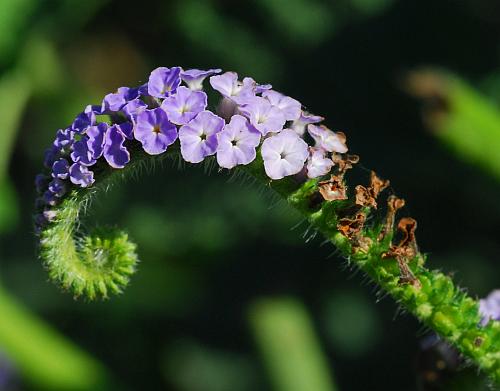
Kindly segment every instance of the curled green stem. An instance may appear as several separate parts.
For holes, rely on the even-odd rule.
[[[393,228],[374,218],[370,224],[362,224],[355,238],[339,231],[339,224],[349,211],[355,206],[354,195],[342,200],[328,201],[319,196],[321,183],[315,180],[299,183],[290,178],[268,183],[270,187],[304,215],[314,228],[331,241],[350,262],[358,267],[401,306],[455,347],[469,360],[490,376],[492,380],[500,384],[500,322],[492,321],[480,327],[481,317],[478,310],[478,302],[453,283],[450,277],[438,271],[429,270],[424,265],[426,257],[413,246],[412,255],[405,264],[406,281],[403,277],[401,265],[394,256],[387,256],[392,250]],[[136,246],[129,241],[126,234],[115,229],[100,229],[88,235],[80,234],[78,219],[91,199],[118,177],[127,178],[146,162],[154,162],[158,159],[137,154],[133,159],[134,163],[121,170],[111,170],[103,172],[92,189],[76,191],[57,208],[57,220],[46,228],[41,234],[41,255],[52,279],[76,295],[91,299],[121,292],[135,270],[137,261]],[[262,161],[257,160],[241,169],[266,183],[269,181],[264,173]],[[373,207],[365,206],[356,210],[366,218]],[[345,180],[342,175],[340,185],[345,187]],[[167,157],[177,152],[173,149]]]

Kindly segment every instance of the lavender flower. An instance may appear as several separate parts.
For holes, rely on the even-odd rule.
[[[74,134],[75,134],[71,129],[67,128],[68,129],[59,129],[56,134],[56,137],[53,143],[53,146],[61,153],[65,153],[69,151],[74,141]]]
[[[134,139],[133,128],[134,127],[132,123],[130,122],[124,122],[122,123],[114,125],[117,127],[117,128],[126,138],[130,140]]]
[[[231,120],[218,135],[217,161],[220,166],[229,169],[241,164],[244,165],[249,163],[255,159],[256,155],[256,147],[260,144],[261,134],[251,126],[245,117],[238,115],[234,115]]]
[[[251,97],[255,95],[255,82],[250,78],[245,78],[245,83],[239,82],[237,73],[233,72],[227,72],[221,75],[213,76],[210,79],[210,83],[212,87],[223,95],[223,97],[230,99],[237,102],[237,98],[242,98]]]
[[[67,179],[69,175],[69,164],[67,160],[63,158],[60,159],[56,161],[55,161],[52,167],[52,177],[59,179]]]
[[[73,184],[78,185],[82,187],[87,187],[93,184],[95,180],[94,181],[94,176],[93,172],[88,169],[88,167],[83,165],[79,163],[74,163],[70,168],[70,180]]]
[[[148,93],[152,96],[158,98],[165,98],[169,96],[175,92],[181,81],[180,76],[181,68],[179,67],[165,68],[167,67],[159,67],[152,71],[149,78],[148,85]]]
[[[500,321],[500,288],[499,290],[495,290],[490,293],[487,297],[479,301],[479,311],[482,316],[481,324],[484,326],[491,320]]]
[[[329,152],[344,153],[348,151],[346,144],[346,138],[344,134],[340,132],[335,133],[329,129],[325,126],[318,126],[310,124],[307,129],[309,133],[316,143],[316,147],[319,147]]]
[[[88,105],[83,112],[78,115],[71,126],[71,130],[79,134],[82,134],[90,126],[94,125],[96,122],[96,108],[90,105]],[[100,109],[98,113],[100,115]]]
[[[35,178],[35,186],[38,193],[42,193],[46,188],[48,184],[49,179],[50,178],[45,175],[41,174],[37,174]]]
[[[249,119],[250,123],[264,136],[271,132],[277,132],[281,131],[286,121],[282,112],[279,108],[272,105],[267,99],[259,97],[254,97],[249,103],[240,108],[240,112]]]
[[[272,179],[281,179],[287,176],[295,174],[301,171],[309,154],[308,150],[308,146],[292,129],[284,129],[278,134],[264,140],[261,150],[262,157],[264,161],[264,167],[267,175]]]
[[[71,154],[71,158],[75,163],[79,163],[86,166],[93,166],[96,162],[91,151],[89,150],[87,141],[89,139],[85,136],[80,140],[74,143],[72,148],[73,150]]]
[[[101,111],[102,113],[106,113],[119,111],[130,101],[139,97],[139,90],[140,89],[136,88],[121,87],[117,89],[117,92],[106,95],[104,99],[103,99]]]
[[[111,167],[116,168],[123,168],[130,160],[130,155],[127,149],[123,145],[125,138],[124,134],[120,131],[118,125],[114,125],[107,130],[105,136],[105,141],[103,149],[103,154],[106,160]]]
[[[263,91],[262,96],[267,99],[268,99],[272,106],[279,108],[287,121],[295,121],[299,119],[301,115],[301,104],[296,100],[290,97],[284,95],[276,91],[273,90]]]
[[[43,163],[45,167],[50,168],[51,168],[54,163],[60,156],[60,150],[56,147],[53,144],[52,146],[45,150]]]
[[[182,125],[186,124],[196,116],[197,114],[205,109],[207,105],[207,95],[201,91],[192,91],[188,88],[182,86],[177,89],[177,93],[165,99],[161,106],[167,114],[170,121],[178,125]]]
[[[148,154],[155,155],[165,152],[168,146],[172,144],[177,138],[177,130],[174,124],[169,121],[166,112],[161,108],[157,108],[152,110],[147,110],[140,113],[137,117],[137,122],[134,131],[135,138],[142,143],[144,149]]]
[[[89,127],[86,133],[88,137],[87,142],[87,147],[90,153],[92,158],[96,160],[102,156],[104,147],[104,139],[108,126],[106,123],[100,123],[95,126]]]
[[[315,148],[310,148],[310,153],[307,164],[307,176],[310,178],[314,178],[319,177],[325,175],[329,173],[334,163],[330,158],[325,157],[325,151],[321,149]]]
[[[219,69],[200,70],[198,69],[189,69],[181,72],[180,76],[182,80],[186,83],[191,90],[196,91],[203,89],[203,82],[206,77],[219,73],[223,70]]]
[[[136,122],[136,118],[138,114],[147,109],[148,105],[141,100],[142,99],[137,98],[130,101],[122,107],[121,111],[125,114],[128,119],[134,123]]]
[[[310,114],[304,111],[302,111],[300,117],[292,123],[291,127],[295,132],[301,136],[305,133],[306,128],[308,124],[312,124],[321,122],[325,119],[323,117]]]
[[[65,181],[55,178],[49,183],[48,187],[48,191],[58,198],[62,197],[66,192],[67,190],[66,186]]]
[[[187,124],[183,126],[179,129],[179,136],[181,147],[181,153],[184,160],[193,163],[199,163],[207,156],[215,154],[218,146],[217,134],[223,129],[225,120],[209,111],[202,111],[192,120]]]

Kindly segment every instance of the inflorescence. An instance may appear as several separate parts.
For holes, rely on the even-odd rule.
[[[405,201],[393,195],[387,197],[385,217],[369,219],[378,208],[380,193],[389,186],[389,181],[381,179],[372,170],[369,185],[356,185],[353,191],[347,187],[345,175],[359,160],[359,156],[347,154],[346,136],[321,124],[324,118],[305,111],[300,102],[248,77],[240,81],[234,72],[221,73],[220,69],[204,70],[160,67],[151,72],[148,82],[136,88],[122,87],[104,97],[101,105],[86,107],[67,128],[58,130],[54,141],[45,154],[45,172],[35,177],[38,196],[35,227],[40,239],[40,254],[51,278],[75,295],[93,299],[121,292],[135,270],[137,262],[136,247],[124,232],[107,228],[84,234],[79,230],[78,215],[89,199],[113,173],[126,173],[145,157],[167,155],[179,151],[183,161],[198,164],[209,158],[216,161],[221,170],[242,167],[249,173],[265,181],[308,219],[312,226],[330,240],[348,260],[357,266],[402,306],[452,344],[500,383],[500,302],[498,290],[479,302],[470,297],[445,274],[425,268],[426,256],[419,251],[415,234],[417,223],[412,217],[395,218]],[[209,96],[217,96],[215,105],[208,105]],[[208,77],[211,88],[205,88]]]
[[[199,163],[209,156],[214,155],[220,168],[230,169],[238,165],[247,165],[256,159],[258,149],[263,160],[266,173],[272,181],[295,175],[311,178],[323,176],[329,173],[334,163],[331,155],[347,152],[345,134],[334,132],[323,125],[318,125],[324,118],[303,111],[301,103],[272,89],[271,85],[260,85],[248,76],[240,82],[235,72],[221,73],[220,69],[204,70],[160,67],[151,72],[148,82],[137,88],[120,87],[116,92],[105,96],[100,106],[87,106],[67,128],[58,130],[52,146],[46,151],[44,165],[51,172],[38,175],[36,179],[37,190],[41,196],[37,202],[39,211],[35,221],[38,231],[56,218],[55,206],[75,187],[91,187],[95,181],[93,167],[106,164],[115,169],[123,169],[131,160],[131,151],[136,143],[140,143],[144,151],[150,155],[160,155],[179,139],[181,157],[189,163]],[[222,97],[215,112],[208,110],[208,95],[203,89],[203,82],[208,76],[211,85]],[[309,145],[313,140],[314,146]]]

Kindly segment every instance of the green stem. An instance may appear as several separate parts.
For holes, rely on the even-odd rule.
[[[354,200],[326,201],[319,196],[319,183],[314,179],[301,184],[289,178],[278,181],[271,181],[269,186],[305,216],[312,226],[332,242],[349,261],[357,266],[401,306],[455,347],[496,382],[500,383],[500,322],[491,322],[483,327],[479,325],[481,319],[478,309],[478,302],[454,284],[450,277],[438,271],[433,271],[424,267],[425,256],[417,251],[408,263],[414,284],[406,283],[401,279],[400,264],[386,255],[391,249],[392,227],[380,241],[380,235],[385,225],[379,221],[363,226],[355,240],[338,231],[338,222],[353,210]],[[155,162],[159,157],[151,158],[141,154],[133,159],[134,163],[121,170],[106,170],[97,181],[99,185],[87,190],[76,191],[58,207],[59,219],[42,232],[42,256],[52,278],[78,296],[82,294],[91,299],[102,296],[106,297],[109,292],[120,292],[132,273],[136,262],[135,245],[131,244],[123,232],[103,230],[75,241],[76,226],[82,207],[88,205],[89,197],[108,187],[117,176],[127,177],[145,162]],[[270,181],[265,174],[261,159],[241,169],[266,183]],[[366,216],[371,212],[370,208],[366,207],[360,210]],[[172,147],[171,152],[161,156],[169,156],[177,151]],[[358,246],[362,238],[365,246]]]

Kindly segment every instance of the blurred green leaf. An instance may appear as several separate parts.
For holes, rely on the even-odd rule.
[[[38,2],[34,0],[0,0],[0,64],[3,64],[13,53],[20,41],[21,36],[25,29],[28,21]]]
[[[282,37],[286,36],[290,42],[297,46],[305,44],[318,44],[334,32],[337,27],[336,16],[332,9],[322,2],[311,0],[259,0],[259,3],[266,13],[265,17],[274,28],[276,33]]]
[[[316,336],[311,319],[304,306],[300,301],[290,298],[268,298],[255,302],[250,308],[250,321],[255,338],[261,352],[275,391],[302,391],[306,390],[325,391],[332,391],[336,389],[328,363],[321,350],[320,344]]]
[[[500,112],[490,100],[458,77],[449,73],[436,70],[429,69],[411,72],[407,80],[407,88],[410,93],[425,100],[424,119],[437,138],[460,158],[467,162],[480,168],[500,179],[500,121]]]
[[[14,363],[26,380],[38,389],[57,390],[91,390],[104,389],[107,382],[107,376],[103,367],[96,361],[28,311],[2,288],[0,286],[0,313],[2,314],[0,322],[0,345],[2,349]]]
[[[255,390],[255,371],[250,360],[245,356],[225,351],[209,349],[191,341],[176,341],[166,352],[163,365],[168,383],[173,384],[181,391],[248,391]]]
[[[325,304],[324,311],[324,316],[325,330],[329,338],[335,352],[350,357],[359,357],[374,347],[381,337],[381,326],[378,314],[372,303],[359,293],[355,291],[351,292],[339,292],[329,297]]]

